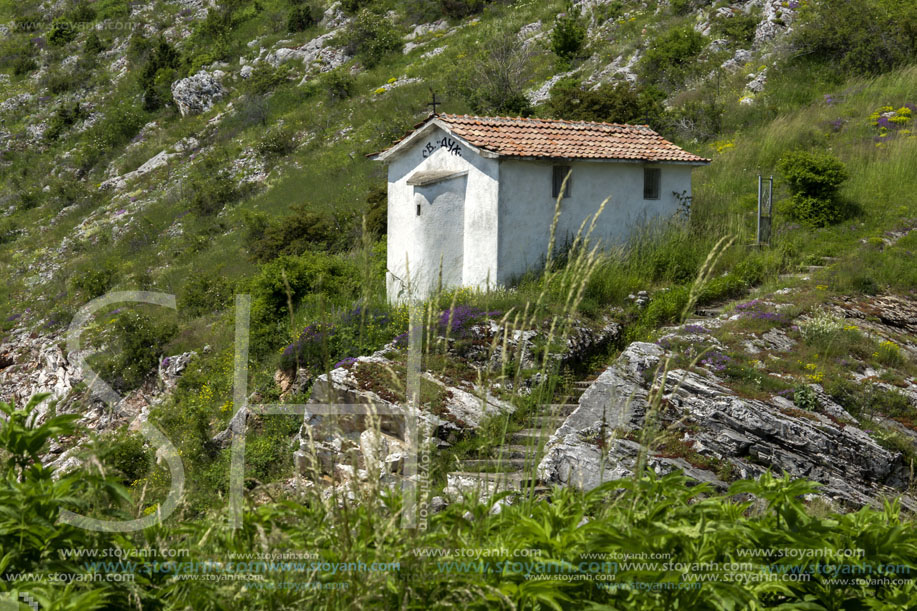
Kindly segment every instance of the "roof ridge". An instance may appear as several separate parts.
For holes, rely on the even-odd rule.
[[[535,117],[523,117],[519,116],[515,117],[496,115],[490,115],[492,116],[445,113],[439,113],[434,117],[454,117],[458,118],[486,120],[493,119],[528,122],[538,122],[536,121],[551,123],[577,124],[600,125],[619,127],[644,127],[653,130],[648,124],[615,123],[602,121],[594,121],[562,119]]]

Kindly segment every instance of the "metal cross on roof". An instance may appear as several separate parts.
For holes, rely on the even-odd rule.
[[[432,114],[435,115],[437,114],[437,109],[436,107],[443,103],[439,100],[437,100],[436,94],[431,88],[432,99],[431,103],[426,106],[432,107]]]

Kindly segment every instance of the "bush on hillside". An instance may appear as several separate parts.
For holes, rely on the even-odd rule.
[[[292,7],[287,17],[287,30],[292,33],[295,32],[301,32],[317,24],[322,19],[323,13],[322,6],[317,2],[308,2]]]
[[[878,74],[913,61],[917,53],[917,4],[909,0],[811,0],[800,7],[791,42],[801,52],[796,56],[803,61],[814,59],[837,69],[839,74],[857,73],[864,74]]]
[[[516,31],[494,30],[486,34],[484,40],[469,63],[458,69],[455,75],[459,91],[473,111],[478,114],[492,115],[529,116],[532,112],[531,105],[525,94],[533,58],[533,51],[525,46],[519,38]]]
[[[384,185],[372,189],[367,197],[367,210],[365,216],[366,229],[369,234],[375,238],[385,237],[387,230],[387,189]]]
[[[272,159],[287,155],[293,151],[296,147],[295,132],[290,128],[282,126],[274,126],[267,131],[258,142],[255,147],[258,153],[267,159]]]
[[[333,255],[319,252],[305,252],[299,255],[283,255],[261,266],[259,273],[250,280],[244,292],[251,293],[253,297],[251,313],[252,319],[252,345],[254,350],[262,352],[273,347],[275,342],[288,334],[291,306],[295,309],[308,297],[321,295],[323,300],[339,300],[343,296],[352,295],[359,275],[352,262]]]
[[[493,2],[493,0],[439,0],[442,12],[447,16],[454,19],[461,19],[472,15],[481,13],[487,5]]]
[[[357,56],[368,67],[372,67],[380,63],[387,55],[401,51],[404,44],[400,34],[392,23],[386,18],[368,9],[363,9],[351,22],[343,36],[345,46],[348,52]]]
[[[586,86],[577,79],[562,79],[551,90],[549,99],[545,105],[544,113],[552,118],[617,123],[635,123],[655,125],[659,123],[664,112],[662,104],[663,94],[656,89],[634,86],[627,83],[604,83],[594,90]]]
[[[570,4],[565,7],[565,12],[558,15],[551,33],[551,49],[561,60],[569,61],[576,58],[585,44],[587,31],[580,14],[579,9]]]
[[[667,89],[674,89],[681,85],[696,66],[696,58],[704,48],[706,40],[705,36],[697,32],[690,25],[672,29],[658,38],[645,54],[640,63],[640,70],[645,81],[650,84],[657,84]]]
[[[739,11],[728,17],[721,17],[715,20],[711,29],[713,34],[719,38],[726,38],[742,45],[748,45],[754,40],[755,32],[761,16],[759,10],[753,10],[747,13]]]
[[[233,293],[231,284],[223,275],[211,273],[194,273],[179,296],[177,305],[181,313],[194,317],[220,311],[226,308]]]
[[[138,81],[142,92],[144,109],[150,111],[156,110],[172,101],[171,84],[181,76],[178,71],[180,60],[179,53],[161,36],[154,44],[151,40],[148,48],[138,49],[138,53],[142,56]]]
[[[264,263],[283,255],[297,255],[309,250],[321,251],[332,247],[339,233],[332,219],[309,210],[304,206],[292,206],[292,213],[282,218],[271,220],[264,215],[249,212],[245,218],[247,238],[247,247],[250,257],[255,261]]]
[[[52,24],[50,29],[47,35],[49,43],[55,46],[62,46],[72,41],[77,36],[77,30],[69,20],[65,19],[56,19]]]
[[[788,213],[794,219],[811,226],[822,227],[834,224],[850,215],[849,206],[839,198],[837,192],[839,187],[848,177],[847,170],[841,161],[827,153],[811,153],[804,151],[794,151],[783,156],[778,163],[778,169],[787,183],[792,195]]]
[[[135,312],[128,311],[118,314],[110,328],[108,346],[104,353],[94,355],[90,359],[100,377],[121,393],[138,388],[156,368],[164,346],[177,333],[177,327],[171,323],[156,322],[148,316]]]
[[[201,216],[215,215],[222,210],[224,206],[236,200],[241,194],[230,175],[216,160],[208,159],[193,171],[188,189],[190,193],[188,202],[192,211]]]
[[[89,299],[93,299],[104,294],[114,285],[116,278],[116,273],[113,268],[105,265],[94,264],[94,265],[76,272],[70,280],[71,287],[80,293],[82,297]]]
[[[97,33],[94,31],[88,35],[83,47],[83,54],[87,57],[94,57],[100,53],[106,48]]]

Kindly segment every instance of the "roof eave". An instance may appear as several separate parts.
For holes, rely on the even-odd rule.
[[[496,158],[500,155],[473,145],[464,138],[456,134],[448,123],[435,116],[429,118],[426,122],[405,137],[400,141],[391,147],[379,153],[370,156],[371,160],[385,162],[396,156],[434,128],[438,127],[460,141],[464,145],[482,157],[489,158]]]

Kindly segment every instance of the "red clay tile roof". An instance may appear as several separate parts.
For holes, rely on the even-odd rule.
[[[528,157],[635,160],[655,162],[673,161],[677,162],[706,163],[711,160],[690,153],[666,140],[646,125],[632,125],[530,118],[484,117],[464,115],[440,114],[435,117],[447,124],[453,133],[474,146],[503,156]]]

